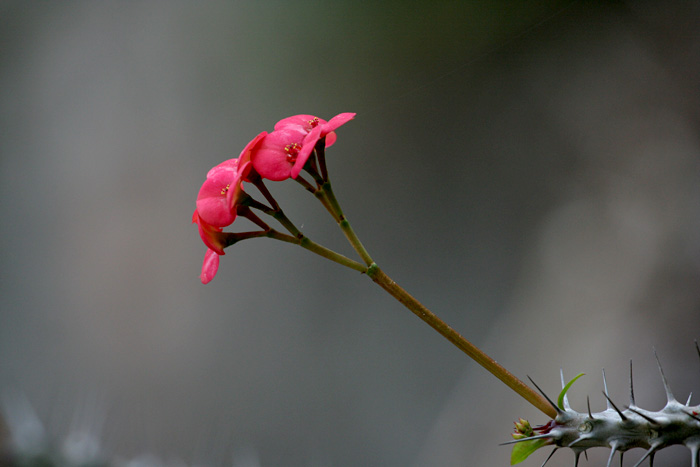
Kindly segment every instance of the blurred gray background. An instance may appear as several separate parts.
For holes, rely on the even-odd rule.
[[[361,275],[284,243],[250,240],[228,249],[215,280],[204,287],[197,278],[205,249],[190,219],[198,189],[210,167],[237,154],[252,137],[289,114],[310,113],[327,119],[340,112],[357,112],[327,156],[335,191],[358,234],[383,269],[431,309],[524,380],[528,374],[555,398],[562,367],[567,377],[587,373],[570,391],[572,405],[583,412],[588,394],[595,410],[604,410],[600,370],[605,367],[613,400],[626,404],[629,359],[634,359],[637,403],[658,410],[665,400],[651,347],[655,345],[679,401],[700,390],[700,365],[692,342],[700,336],[700,10],[698,2],[282,2],[11,2],[0,5],[0,238],[2,242],[0,297],[0,392],[6,418],[22,447],[39,443],[43,433],[75,459],[109,458],[126,465],[343,466],[508,466],[510,449],[502,446],[519,416],[541,424],[547,420]],[[272,187],[289,216],[314,240],[350,254],[339,230],[310,195],[289,181]],[[671,448],[657,455],[657,465],[690,465],[687,449]],[[573,466],[572,453],[560,452],[548,466]],[[543,449],[522,465],[539,466],[549,451]],[[609,453],[593,450],[590,465],[599,465]],[[626,455],[631,466],[642,451]]]

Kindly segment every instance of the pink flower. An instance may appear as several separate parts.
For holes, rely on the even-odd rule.
[[[329,147],[335,142],[337,138],[334,130],[353,119],[356,113],[341,113],[334,117],[328,122],[312,115],[307,115],[303,114],[297,115],[280,120],[274,127],[275,130],[291,127],[299,127],[308,133],[314,128],[319,126],[322,128],[320,138],[326,137],[326,142],[325,147]]]
[[[197,224],[201,239],[208,248],[204,260],[200,277],[204,285],[212,280],[218,271],[219,261],[219,256],[225,254],[224,249],[227,245],[226,238],[222,228],[234,222],[237,212],[236,207],[243,193],[242,182],[250,179],[252,168],[250,157],[251,151],[268,133],[262,132],[245,147],[238,159],[230,159],[214,167],[208,172],[207,177],[198,194],[195,210],[192,217],[192,222]]]
[[[342,113],[326,121],[311,115],[298,115],[279,120],[272,133],[262,132],[249,142],[237,158],[225,161],[210,170],[198,193],[195,210],[192,217],[192,222],[197,224],[200,236],[207,247],[200,276],[201,281],[205,284],[211,281],[217,273],[219,265],[219,256],[224,255],[224,248],[236,241],[235,234],[224,233],[222,228],[234,223],[238,212],[238,205],[244,197],[248,198],[243,191],[243,181],[257,183],[260,177],[275,181],[279,181],[297,177],[307,162],[319,140],[325,137],[325,146],[329,148],[336,140],[335,130],[355,117],[355,113]],[[261,221],[245,210],[246,215],[260,225]]]
[[[198,224],[200,236],[207,247],[201,271],[200,278],[203,284],[210,282],[215,276],[218,270],[219,264],[219,256],[225,254],[224,249],[226,245],[224,236],[221,227],[214,227],[202,220],[197,210],[195,210],[191,221]]]
[[[268,133],[263,132],[246,145],[239,158],[230,159],[221,163],[214,167],[208,172],[207,177],[198,194],[196,204],[199,217],[210,226],[223,227],[230,225],[236,219],[236,205],[243,194],[242,181],[250,179],[252,167],[250,160],[250,156],[253,149]]]
[[[216,275],[218,271],[219,265],[219,254],[209,248],[206,253],[203,261],[202,270],[200,275],[200,279],[203,284],[206,284],[212,280]]]
[[[291,126],[274,131],[266,136],[251,155],[252,163],[256,171],[264,178],[275,181],[281,181],[291,177],[296,178],[311,154],[317,141],[320,137],[321,127],[314,128],[310,133],[297,126]]]
[[[251,160],[256,171],[264,178],[275,181],[279,181],[297,177],[308,160],[318,140],[324,137],[326,138],[326,147],[332,145],[337,138],[333,131],[355,117],[355,113],[343,113],[334,117],[328,122],[311,115],[297,115],[280,120],[275,126],[274,131],[266,136],[251,152]]]
[[[204,222],[213,226],[222,227],[230,225],[236,219],[236,205],[243,193],[242,182],[243,172],[249,173],[248,162],[241,167],[238,159],[231,159],[221,163],[210,170],[198,194],[196,204],[199,215]]]
[[[201,239],[208,248],[220,255],[225,255],[224,248],[228,245],[226,245],[224,236],[222,234],[222,227],[213,226],[202,219],[197,209],[195,210],[192,217],[192,222],[197,223]]]

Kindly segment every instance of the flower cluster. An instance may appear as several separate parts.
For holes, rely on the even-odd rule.
[[[270,133],[264,131],[249,142],[238,157],[225,161],[211,169],[197,196],[196,209],[191,220],[198,225],[200,235],[207,248],[200,277],[202,282],[206,284],[216,275],[219,264],[219,256],[224,254],[224,248],[235,241],[231,234],[223,232],[223,228],[232,224],[238,215],[244,215],[265,229],[265,225],[250,210],[249,206],[258,206],[243,189],[243,182],[250,182],[261,188],[263,180],[282,181],[290,178],[297,179],[302,170],[313,170],[311,156],[319,149],[331,146],[336,140],[335,130],[355,117],[355,113],[342,113],[326,121],[312,115],[297,115],[280,120]]]

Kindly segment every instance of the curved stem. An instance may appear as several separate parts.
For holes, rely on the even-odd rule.
[[[352,228],[349,222],[345,217],[339,204],[332,190],[330,182],[326,182],[317,190],[317,195],[327,209],[333,216],[336,220],[343,233],[351,245],[368,267],[375,263]]]
[[[293,179],[300,184],[308,191],[312,193],[314,193],[315,189],[315,187],[309,182],[300,175]]]
[[[328,174],[325,157],[325,142],[326,138],[324,137],[317,142],[315,149],[317,157],[320,167],[321,174],[320,175],[323,181],[328,181],[329,179]]]
[[[304,236],[301,232],[286,216],[281,209],[273,213],[273,217],[292,234],[298,238],[302,238]]]
[[[371,279],[415,314],[480,365],[499,379],[535,407],[550,417],[555,418],[557,414],[554,408],[544,398],[477,347],[463,337],[428,309],[390,278],[374,263],[369,267],[367,274]]]
[[[535,407],[551,418],[557,417],[556,409],[547,400],[524,383],[476,346],[467,340],[428,309],[390,278],[376,265],[347,220],[332,190],[330,182],[325,177],[325,182],[315,190],[306,181],[296,180],[316,196],[336,221],[353,248],[365,263],[364,265],[318,244],[305,237],[284,214],[265,187],[261,180],[256,184],[273,208],[259,204],[247,203],[272,216],[286,228],[292,236],[270,229],[247,236],[263,236],[297,244],[310,251],[345,266],[366,274],[376,283],[444,337]],[[251,217],[250,208],[246,206],[244,213]],[[251,220],[256,221],[256,216]]]
[[[324,191],[323,186],[319,188],[314,190],[313,193],[314,195],[324,207],[331,215],[336,222],[339,223],[343,217],[342,213],[333,206],[328,199],[326,191]]]
[[[277,202],[265,185],[263,179],[259,176],[255,176],[252,182],[270,204],[273,210],[278,210],[279,206]]]
[[[300,246],[319,255],[327,258],[342,265],[363,273],[367,273],[367,266],[346,257],[312,241],[308,237],[304,237],[300,239]]]
[[[363,273],[367,272],[367,266],[360,263],[314,242],[304,235],[284,213],[282,209],[269,192],[261,179],[257,179],[256,185],[273,207],[269,207],[248,196],[238,208],[238,214],[247,218],[263,229],[262,231],[242,234],[226,233],[226,240],[229,246],[245,238],[266,237],[297,244],[308,250],[342,265]],[[277,220],[291,235],[284,234],[271,228],[252,212],[251,208],[255,208]],[[299,181],[301,177],[296,179]]]
[[[307,237],[303,235],[295,236],[284,234],[273,229],[263,232],[259,232],[257,236],[262,236],[290,243],[296,244],[318,255],[347,267],[363,273],[367,273],[367,267],[362,264],[312,241]]]
[[[255,223],[260,226],[265,230],[269,230],[269,227],[252,212],[249,208],[254,208],[274,218],[294,236],[299,237],[304,236],[299,230],[284,213],[277,203],[275,202],[276,208],[271,208],[251,198],[246,200],[246,205],[239,208],[241,214],[248,218]]]

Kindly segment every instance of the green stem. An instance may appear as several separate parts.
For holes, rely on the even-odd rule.
[[[316,192],[315,191],[315,187],[309,182],[305,179],[300,175],[295,178],[294,180],[300,184],[308,191],[312,193]]]
[[[275,202],[276,208],[271,208],[251,198],[246,200],[246,206],[240,211],[243,215],[260,226],[265,230],[269,230],[269,227],[261,220],[255,216],[249,208],[255,208],[275,219],[293,235],[297,237],[303,236],[299,230],[284,213],[277,203]]]
[[[366,274],[376,283],[444,337],[526,400],[549,417],[555,418],[557,414],[555,410],[543,397],[528,386],[476,346],[467,340],[418,301],[383,272],[376,264],[372,264]]]
[[[323,181],[328,181],[329,179],[328,174],[325,157],[325,137],[317,142],[315,149],[317,158],[319,162],[320,168],[320,175]]]
[[[263,205],[255,207],[272,216],[286,228],[292,235],[288,235],[271,229],[261,232],[257,235],[297,244],[310,251],[347,267],[366,274],[376,283],[444,337],[535,407],[551,418],[555,418],[557,414],[555,409],[547,400],[524,383],[480,349],[467,340],[428,309],[390,278],[376,265],[347,220],[332,190],[330,182],[326,180],[318,189],[312,191],[311,187],[303,183],[320,201],[337,222],[343,233],[366,265],[359,263],[314,242],[304,236],[284,214],[266,189],[261,181],[257,184],[272,206],[272,210]]]
[[[272,216],[293,235],[300,239],[303,235],[299,229],[286,217],[282,210],[277,210]]]
[[[261,232],[258,236],[262,236],[290,243],[296,244],[316,254],[342,265],[363,273],[367,272],[367,267],[360,263],[314,242],[304,235],[298,236],[291,236],[271,229],[266,232]]]
[[[319,255],[327,258],[340,264],[360,272],[364,273],[368,270],[366,266],[356,261],[350,259],[316,243],[304,236],[304,237],[300,239],[300,246]]]
[[[338,212],[328,199],[327,194],[324,190],[323,187],[319,187],[312,192],[314,195],[321,203],[324,207],[331,215],[338,224],[343,217],[342,212]]]
[[[268,201],[272,204],[273,208],[268,207],[249,196],[245,199],[244,204],[239,207],[239,214],[245,216],[263,229],[261,232],[248,233],[244,234],[227,233],[227,240],[229,245],[246,238],[262,237],[262,236],[300,245],[304,248],[337,263],[363,273],[367,272],[367,266],[362,264],[312,241],[302,233],[284,213],[260,179],[257,184],[259,190],[264,193]],[[254,214],[250,208],[255,208],[277,220],[291,235],[284,234],[272,229]]]
[[[317,195],[322,201],[327,210],[331,213],[336,220],[343,233],[351,245],[368,267],[375,263],[366,249],[361,242],[358,236],[356,235],[349,222],[345,217],[339,204],[332,190],[330,182],[325,182],[319,190]]]
[[[279,206],[277,202],[265,185],[263,179],[259,175],[254,177],[252,181],[253,183],[263,195],[270,204],[273,210],[278,210]]]

